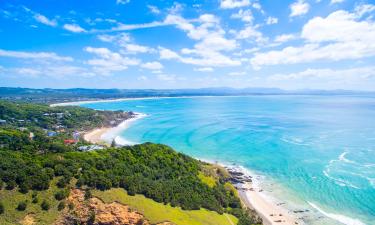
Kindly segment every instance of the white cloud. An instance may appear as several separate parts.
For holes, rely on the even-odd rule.
[[[86,32],[86,30],[78,25],[76,24],[66,24],[62,27],[66,30],[71,31],[69,32],[79,33]]]
[[[357,16],[357,17],[361,18],[361,17],[374,11],[375,11],[375,5],[371,4],[360,4],[356,6],[354,11]]]
[[[158,8],[158,7],[151,5],[147,5],[147,6],[151,13],[156,14],[160,14],[161,12]]]
[[[330,14],[327,18],[316,17],[307,22],[303,28],[301,36],[307,43],[299,47],[290,46],[280,50],[261,53],[256,53],[251,60],[251,64],[258,69],[264,65],[294,64],[297,63],[307,63],[319,60],[337,61],[347,59],[359,59],[365,57],[375,56],[375,25],[373,21],[368,20],[358,21],[358,17],[354,13],[350,13],[340,10]]]
[[[308,13],[310,6],[305,0],[297,0],[297,1],[291,4],[290,7],[291,12],[289,16],[291,17],[304,15],[304,14]]]
[[[120,45],[125,48],[125,51],[122,52],[128,54],[147,53],[154,52],[155,50],[146,46],[139,45],[130,43],[126,44]]]
[[[282,88],[288,88],[292,87],[293,89],[300,88],[311,88],[334,89],[351,89],[374,90],[375,76],[375,67],[358,67],[360,68],[339,69],[337,70],[328,68],[326,69],[307,69],[303,71],[294,73],[284,74],[275,74],[268,77],[269,81],[282,86]]]
[[[141,65],[142,68],[144,68],[152,70],[160,70],[164,68],[162,64],[159,62],[156,61],[152,62],[148,62]]]
[[[56,20],[51,20],[49,19],[45,16],[37,13],[37,14],[34,15],[34,19],[41,23],[49,26],[56,27],[57,25],[57,24]]]
[[[87,77],[96,75],[92,72],[83,67],[74,66],[68,65],[59,65],[43,64],[39,64],[41,65],[36,65],[31,68],[27,67],[9,68],[5,70],[9,74],[15,74],[28,77],[39,77],[43,76],[48,77],[60,77],[58,78],[69,76],[78,76]]]
[[[218,52],[214,51],[206,50],[207,51],[202,50],[196,51],[198,50],[191,50],[188,53],[189,49],[185,49],[184,54],[192,54],[197,57],[187,57],[181,56],[175,52],[169,49],[159,47],[159,52],[161,60],[162,59],[175,59],[183,63],[201,66],[206,66],[208,65],[213,67],[226,66],[237,66],[241,65],[241,61],[233,59],[230,58]]]
[[[148,80],[149,79],[145,76],[141,76],[137,78],[137,80],[144,81]]]
[[[0,57],[11,57],[15,58],[34,59],[54,60],[59,61],[73,61],[73,58],[60,56],[53,52],[31,52],[17,51],[13,51],[0,49]]]
[[[249,25],[247,25],[244,29],[237,32],[236,34],[236,38],[239,39],[246,39],[249,41],[254,41],[258,43],[265,43],[267,40],[267,38],[263,36],[263,34],[259,31],[257,30],[255,26]]]
[[[293,34],[284,34],[276,36],[274,41],[280,43],[282,43],[297,39],[297,36]]]
[[[248,0],[221,0],[220,7],[224,9],[229,9],[241,7],[248,6],[250,5],[250,1]]]
[[[278,23],[278,18],[274,17],[271,17],[271,16],[267,18],[266,23],[267,25],[276,24]]]
[[[253,19],[254,19],[252,14],[251,10],[247,9],[248,10],[244,10],[240,9],[238,12],[231,15],[231,18],[240,19],[243,21],[248,23],[252,23]]]
[[[227,75],[232,76],[242,76],[246,75],[246,72],[242,71],[240,72],[231,72]]]
[[[97,56],[96,58],[88,60],[86,63],[89,65],[93,66],[94,70],[98,73],[102,74],[107,75],[114,71],[120,71],[125,70],[130,66],[140,65],[140,60],[132,58],[125,57],[123,56],[119,53],[110,51],[109,49],[105,48],[99,48],[87,47],[86,46],[85,51],[93,54]]]
[[[200,68],[195,68],[194,71],[205,72],[212,72],[215,70],[211,67],[202,67]]]
[[[174,59],[184,63],[203,66],[211,65],[209,66],[228,66],[241,65],[240,61],[232,59],[222,53],[232,51],[238,47],[236,40],[228,39],[225,36],[225,31],[221,28],[219,19],[215,16],[211,14],[204,14],[194,20],[194,24],[190,21],[178,15],[168,15],[164,23],[174,24],[179,29],[185,31],[188,37],[197,41],[193,48],[183,48],[181,51],[182,56],[171,50],[164,48],[159,48],[159,52],[161,59]]]
[[[157,78],[160,80],[165,81],[175,81],[177,79],[176,75],[160,74],[158,76],[157,74]]]
[[[121,5],[126,4],[130,3],[130,0],[116,0],[116,4],[123,4]]]
[[[346,0],[331,0],[331,4],[341,3],[345,1]]]

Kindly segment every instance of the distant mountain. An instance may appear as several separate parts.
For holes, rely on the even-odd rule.
[[[7,87],[0,87],[0,99],[14,100],[36,102],[49,103],[75,101],[126,98],[153,97],[167,97],[190,96],[222,96],[245,95],[356,95],[375,94],[374,92],[364,92],[345,90],[313,90],[313,89],[289,91],[276,88],[246,88],[240,89],[223,87],[192,89],[87,89],[83,88],[63,89],[51,89],[49,88],[43,89],[21,88]]]

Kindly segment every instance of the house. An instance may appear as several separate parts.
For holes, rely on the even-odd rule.
[[[6,120],[4,120],[0,119],[0,125],[6,124]]]
[[[66,139],[65,141],[64,139],[64,144],[75,144],[78,142],[76,140],[72,139]]]
[[[85,145],[87,146],[82,146],[78,147],[78,150],[81,151],[87,151],[100,150],[104,149],[104,147],[99,145]]]
[[[73,136],[74,140],[79,140],[80,137],[80,133],[75,131],[74,133],[73,131]]]
[[[32,140],[33,140],[35,136],[33,132],[30,132],[29,135],[29,139]]]
[[[57,135],[57,132],[53,131],[48,131],[47,134],[48,137],[52,137]]]

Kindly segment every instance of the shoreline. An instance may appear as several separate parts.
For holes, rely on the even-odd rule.
[[[264,225],[291,225],[304,224],[304,222],[297,218],[297,216],[289,212],[292,212],[286,208],[281,206],[283,204],[278,204],[270,199],[267,195],[263,193],[263,190],[260,186],[259,176],[254,174],[250,172],[246,169],[242,167],[234,166],[227,166],[222,164],[218,164],[225,168],[238,182],[232,182],[238,192],[240,198],[243,203],[247,208],[255,210],[262,219]]]
[[[133,117],[125,120],[116,126],[112,127],[106,127],[96,128],[85,133],[83,137],[85,141],[95,144],[102,144],[107,146],[111,146],[112,140],[115,140],[116,144],[121,146],[126,145],[132,145],[136,143],[130,142],[118,136],[119,133],[125,130],[130,127],[130,124],[138,120],[147,116],[146,114],[139,113],[135,113]]]
[[[262,193],[263,191],[255,181],[255,176],[249,173],[245,168],[228,166],[220,163],[218,165],[225,168],[231,175],[231,171],[235,171],[243,173],[247,177],[251,177],[252,182],[245,182],[236,184],[232,183],[236,189],[239,197],[246,208],[253,209],[262,219],[264,225],[291,225],[304,224],[303,221],[297,219],[295,215],[291,215],[286,208],[284,208],[274,202],[268,200]],[[146,114],[136,113],[134,117],[123,121],[118,125],[114,127],[104,127],[91,130],[84,135],[85,140],[94,144],[103,144],[109,146],[114,139],[118,146],[132,145],[137,144],[119,137],[119,133],[129,128],[132,123],[147,116]],[[209,160],[202,160],[210,162]]]

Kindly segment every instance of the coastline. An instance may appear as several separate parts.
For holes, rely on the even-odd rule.
[[[134,117],[127,119],[123,121],[118,125],[114,127],[106,127],[96,128],[85,133],[83,137],[85,141],[95,144],[101,144],[105,145],[110,146],[113,140],[116,142],[116,145],[132,145],[136,143],[130,142],[128,141],[120,137],[119,138],[119,133],[127,129],[131,124],[132,123],[138,120],[147,116],[146,114],[139,113],[135,113]]]
[[[233,184],[237,190],[239,197],[246,208],[255,210],[262,219],[264,225],[291,225],[304,224],[303,222],[297,219],[295,215],[291,215],[286,208],[284,208],[269,200],[262,192],[263,191],[256,182],[255,176],[250,176],[250,173],[244,168],[227,166],[223,164],[218,164],[223,167],[228,171],[232,171],[231,170],[243,173],[246,177],[252,177],[251,182],[248,182]],[[103,144],[109,146],[114,139],[116,144],[120,146],[137,144],[136,143],[130,142],[120,137],[119,134],[123,131],[130,127],[133,122],[143,118],[148,115],[139,113],[135,113],[134,117],[123,121],[118,125],[114,127],[104,127],[91,130],[84,135],[85,140],[94,144]],[[118,101],[125,100],[123,99]]]
[[[290,210],[281,206],[282,204],[278,204],[270,199],[270,198],[263,193],[263,190],[260,186],[259,176],[255,175],[251,173],[243,167],[237,167],[221,165],[233,176],[235,177],[238,182],[233,183],[237,190],[240,198],[243,203],[247,208],[255,210],[258,214],[263,220],[263,225],[275,225],[279,224],[286,225],[291,225],[304,224],[304,222],[298,219],[296,215],[292,214]]]

